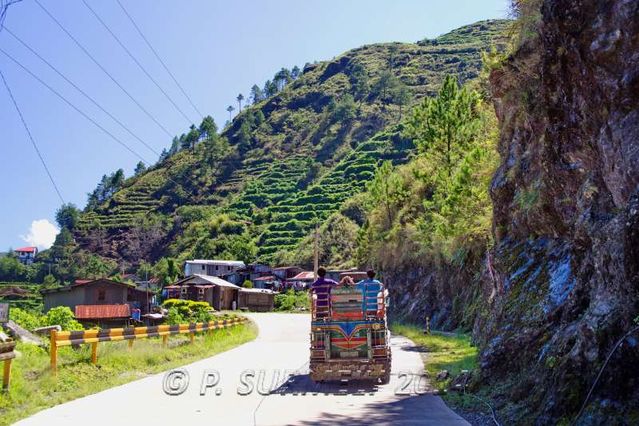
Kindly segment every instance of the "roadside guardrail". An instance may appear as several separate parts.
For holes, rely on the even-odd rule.
[[[16,344],[16,342],[10,339],[4,340],[0,338],[0,361],[3,361],[4,366],[3,371],[3,375],[2,390],[8,390],[10,382],[11,364],[13,359],[16,356],[14,351]]]
[[[97,345],[101,342],[128,340],[130,349],[133,345],[134,340],[155,337],[162,337],[163,347],[167,345],[168,336],[179,334],[189,334],[191,343],[194,341],[195,333],[230,327],[246,322],[247,317],[238,317],[230,319],[217,320],[201,323],[194,323],[174,325],[166,325],[89,330],[77,331],[64,331],[50,330],[50,363],[52,371],[56,374],[57,368],[57,356],[58,348],[66,346],[85,344],[91,344],[91,362],[97,365]]]

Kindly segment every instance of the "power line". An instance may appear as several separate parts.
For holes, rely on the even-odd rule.
[[[57,96],[64,102],[73,109],[94,125],[135,156],[148,166],[152,164],[141,155],[98,123],[84,112],[77,107],[52,87],[28,69],[3,49],[0,47],[0,52],[6,56],[17,65],[39,82]],[[183,190],[193,197],[196,197],[192,192],[182,186]],[[167,180],[177,185],[181,185],[168,176],[167,175]]]
[[[120,46],[159,90],[174,107],[185,119],[189,124],[194,123],[173,100],[159,84],[149,73],[117,36],[92,7],[88,4],[86,0],[81,0],[84,4],[111,35]]]
[[[183,88],[173,74],[145,36],[135,21],[120,1],[121,0],[116,0],[120,7],[126,15],[130,21],[136,29],[138,33],[145,42],[156,58],[162,65],[165,70],[170,76],[173,80],[182,93],[187,99],[194,110],[198,113],[200,117],[205,117],[199,110],[194,103],[190,97]]]
[[[90,53],[56,18],[43,6],[39,0],[34,0],[40,7],[67,35],[111,80],[133,101],[136,105],[170,137],[172,137],[171,133],[152,115],[116,80]]]
[[[112,119],[131,135],[143,144],[147,148],[157,155],[160,155],[155,149],[132,131],[111,113],[104,108],[94,99],[67,77],[53,65],[32,48],[7,27],[5,27],[5,30],[20,43],[47,65],[57,74],[78,91],[98,108]]]
[[[42,155],[37,145],[27,124],[21,111],[4,75],[0,69],[0,77],[1,77],[5,87],[7,90],[15,108],[17,112],[32,144],[57,194],[63,204],[65,204],[65,201]]]
[[[73,104],[57,91],[33,73],[8,53],[4,49],[0,48],[0,52],[2,53],[47,88],[73,109],[84,117],[105,133],[138,158],[147,163],[143,157],[114,135],[81,110]]]
[[[5,20],[8,8],[13,4],[14,4],[19,2],[23,0],[0,0],[0,31],[2,31],[4,20]]]

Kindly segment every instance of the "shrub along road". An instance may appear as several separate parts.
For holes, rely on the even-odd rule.
[[[463,425],[468,423],[448,408],[440,398],[430,393],[420,394],[414,392],[429,389],[428,382],[419,379],[423,366],[419,348],[403,337],[392,337],[393,363],[393,377],[388,385],[351,384],[347,385],[333,384],[315,385],[307,376],[309,316],[297,314],[249,314],[259,327],[259,337],[253,341],[218,355],[182,367],[188,375],[188,386],[180,395],[168,395],[165,390],[176,393],[183,389],[187,380],[184,375],[158,374],[45,410],[19,423],[23,425],[88,424],[96,421],[102,424],[134,423],[157,424],[279,425],[283,424],[316,425],[342,423],[353,425],[388,424],[443,425]],[[280,377],[285,373],[292,374],[289,381],[282,384]],[[414,373],[416,377],[399,375],[400,371]],[[277,389],[274,393],[266,394],[269,389]],[[246,375],[252,370],[256,376]]]

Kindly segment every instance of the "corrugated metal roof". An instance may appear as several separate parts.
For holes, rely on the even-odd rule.
[[[99,319],[122,318],[126,318],[130,317],[130,309],[129,305],[123,304],[121,305],[77,305],[75,308],[75,317],[78,319]]]
[[[31,246],[27,247],[24,247],[13,250],[16,252],[35,252],[37,251],[37,247]]]
[[[314,272],[310,271],[303,271],[294,277],[290,279],[291,281],[298,280],[314,280]]]

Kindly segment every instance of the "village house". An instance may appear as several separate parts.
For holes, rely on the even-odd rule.
[[[309,287],[315,279],[315,273],[312,271],[303,271],[291,278],[287,283],[287,287],[292,287],[296,289],[300,289]]]
[[[133,284],[114,281],[103,278],[91,280],[77,280],[69,286],[58,288],[40,290],[43,296],[45,313],[54,307],[63,306],[68,307],[74,312],[76,319],[82,322],[101,323],[124,323],[137,313],[141,315],[148,313],[150,304],[154,302],[152,292],[137,287]]]
[[[245,309],[261,311],[273,310],[274,298],[274,292],[269,290],[253,289],[244,289],[219,277],[197,274],[185,278],[171,285],[164,288],[164,296],[167,298],[174,298],[197,301],[203,301],[208,303],[216,310],[226,310]]]
[[[37,256],[38,251],[37,247],[33,246],[24,247],[14,250],[18,260],[22,263],[26,265],[31,265],[35,260],[36,254]]]
[[[295,266],[285,266],[281,267],[273,268],[273,275],[279,279],[283,284],[290,280],[303,271],[301,267]]]
[[[210,260],[196,259],[194,260],[186,260],[184,267],[184,273],[186,277],[192,276],[196,274],[217,277],[228,276],[239,270],[243,269],[247,266],[242,261],[222,260]]]

